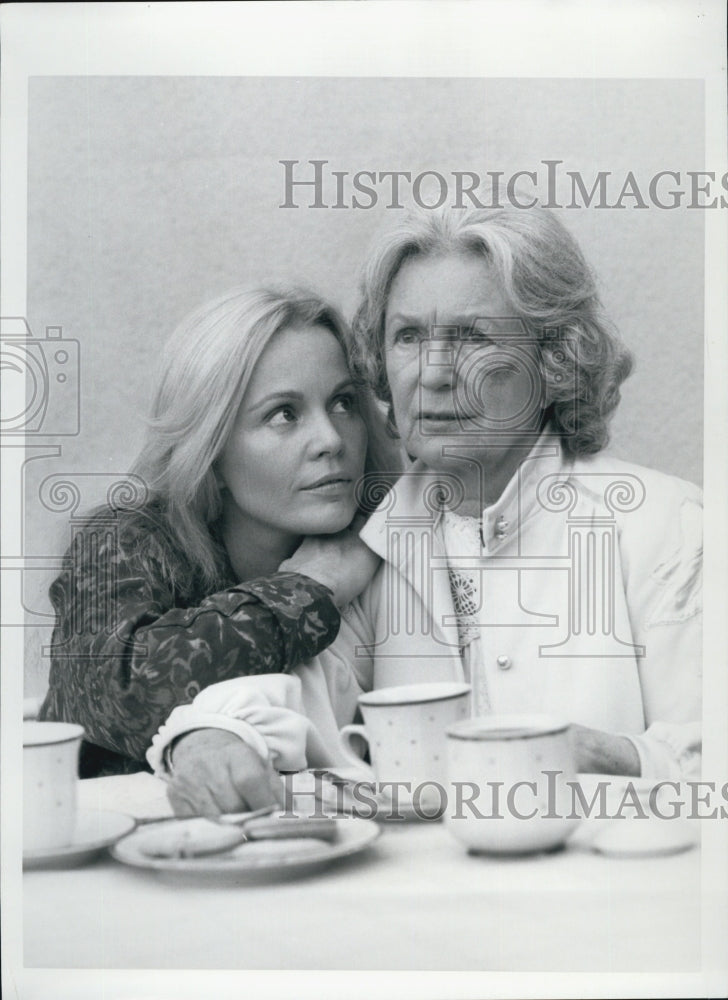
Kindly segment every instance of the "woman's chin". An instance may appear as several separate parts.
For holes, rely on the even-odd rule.
[[[407,443],[408,454],[417,459],[433,470],[438,471],[450,471],[466,462],[476,460],[484,452],[482,440],[458,432],[454,432],[449,434],[431,435],[426,436],[422,435],[413,436]]]
[[[487,468],[493,462],[501,463],[510,456],[522,458],[533,446],[540,435],[540,430],[524,430],[519,433],[515,433],[512,438],[496,437],[484,431],[477,433],[454,432],[450,434],[426,435],[414,435],[406,442],[407,452],[412,458],[418,459],[434,472],[454,472],[475,463]]]
[[[297,527],[297,531],[304,535],[323,535],[334,534],[344,530],[350,525],[356,513],[356,507],[352,504],[345,507],[340,510],[328,510],[317,517],[313,516],[306,519]]]

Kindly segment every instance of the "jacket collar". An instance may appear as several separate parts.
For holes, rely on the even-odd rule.
[[[573,462],[565,456],[560,438],[552,429],[546,428],[528,455],[521,464],[497,501],[483,509],[481,517],[481,535],[485,552],[493,553],[506,544],[511,537],[522,529],[523,525],[544,508],[539,496],[539,486],[547,477],[559,476],[566,480],[570,477]]]
[[[421,551],[425,533],[430,537],[432,556],[445,556],[439,525],[442,514],[441,497],[452,490],[455,477],[432,471],[418,460],[394,485],[376,509],[360,533],[362,540],[385,561],[392,563],[405,573],[411,568],[413,548]],[[482,511],[481,532],[484,551],[490,554],[502,547],[512,535],[542,507],[538,497],[538,485],[547,475],[562,474],[566,480],[570,474],[572,462],[566,459],[559,436],[548,426],[514,475],[497,501]],[[391,545],[388,541],[393,535],[402,536],[403,532],[410,536],[410,545]]]

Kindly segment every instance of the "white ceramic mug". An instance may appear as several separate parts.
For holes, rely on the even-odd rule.
[[[72,843],[76,819],[76,798],[80,744],[85,730],[80,726],[68,723],[25,721],[23,725],[23,778],[24,852],[32,852],[64,847]]]
[[[351,737],[361,737],[368,743],[371,763],[379,787],[394,782],[405,782],[410,786],[398,788],[397,800],[405,805],[430,813],[437,808],[446,792],[446,728],[470,715],[470,684],[450,682],[435,682],[383,688],[361,695],[358,699],[365,725],[349,725],[340,730],[343,741],[351,747]],[[385,798],[387,790],[381,789]]]
[[[562,844],[580,822],[572,813],[572,791],[567,782],[576,780],[575,762],[568,735],[568,723],[542,715],[495,715],[471,720],[449,727],[447,734],[448,780],[448,807],[445,816],[449,830],[474,853],[516,854],[553,849]]]

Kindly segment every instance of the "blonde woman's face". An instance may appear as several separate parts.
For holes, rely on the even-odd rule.
[[[536,344],[514,312],[492,267],[480,255],[456,254],[413,258],[405,262],[392,281],[385,318],[385,356],[396,424],[407,452],[436,470],[449,470],[474,458],[487,473],[490,466],[510,462],[532,444],[542,420],[544,397]]]
[[[344,529],[355,515],[355,485],[363,473],[367,435],[342,348],[334,335],[322,326],[285,329],[274,336],[259,359],[241,405],[234,426],[217,466],[218,477],[227,491],[226,502],[235,504],[237,516],[259,526],[263,535],[271,530],[292,535],[327,534]]]

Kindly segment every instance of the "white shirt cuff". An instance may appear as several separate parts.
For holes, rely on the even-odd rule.
[[[216,713],[201,713],[190,705],[177,707],[167,721],[153,738],[151,746],[147,752],[147,759],[157,777],[168,778],[170,774],[167,750],[178,737],[197,729],[211,728],[231,732],[249,745],[266,761],[269,757],[268,747],[265,740],[253,726],[242,720]]]
[[[695,777],[700,774],[702,745],[700,723],[690,723],[672,724],[657,722],[650,726],[645,733],[637,735],[631,734],[623,734],[634,744],[640,759],[641,777],[656,780],[676,780],[689,777]]]

